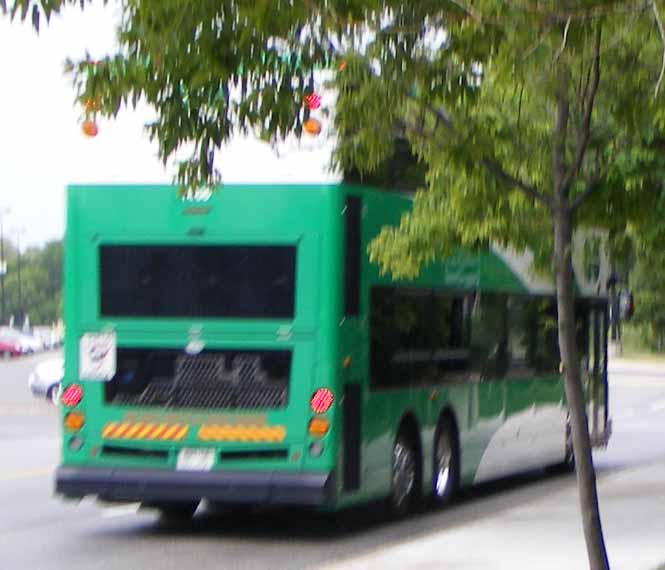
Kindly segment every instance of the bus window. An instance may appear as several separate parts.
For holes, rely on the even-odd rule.
[[[475,371],[481,374],[482,378],[500,378],[506,375],[508,364],[508,338],[507,299],[506,295],[488,294],[482,296],[476,301],[471,320],[471,344],[472,366]]]
[[[371,343],[370,352],[372,387],[427,384],[451,380],[457,381],[464,380],[470,365],[468,345],[469,312],[471,305],[464,297],[442,292],[433,293],[430,289],[407,289],[378,287],[371,290]]]
[[[509,336],[508,340],[509,348],[510,370],[507,374],[514,377],[526,376],[531,378],[534,374],[533,363],[534,363],[538,338],[537,333],[537,315],[534,311],[535,307],[526,298],[516,297],[511,297],[508,302],[509,320]]]
[[[279,318],[290,319],[294,318],[296,250],[295,246],[257,246],[235,245],[231,246],[135,245],[103,245],[100,249],[100,312],[103,317],[194,317]]]

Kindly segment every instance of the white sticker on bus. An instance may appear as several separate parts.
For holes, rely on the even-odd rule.
[[[116,372],[116,335],[112,332],[106,332],[102,333],[87,333],[81,336],[79,347],[79,374],[81,379],[103,381],[108,381],[112,379]]]

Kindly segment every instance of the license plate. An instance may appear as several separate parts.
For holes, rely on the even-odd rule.
[[[212,449],[203,449],[183,448],[178,452],[176,468],[178,470],[189,471],[208,471],[212,469],[215,457],[215,451]]]

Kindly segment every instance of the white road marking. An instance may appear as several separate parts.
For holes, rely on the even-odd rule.
[[[101,512],[101,518],[114,518],[123,516],[134,515],[136,514],[139,508],[140,504],[138,503],[131,503],[133,504],[119,506],[109,507],[105,507]]]

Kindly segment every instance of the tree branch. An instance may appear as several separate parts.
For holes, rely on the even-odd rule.
[[[522,59],[525,60],[529,58],[541,45],[543,45],[544,41],[549,33],[553,29],[553,24],[549,24],[540,35],[536,41],[524,52]]]
[[[658,97],[662,81],[665,74],[665,33],[656,2],[656,0],[652,0],[651,5],[654,15],[663,47],[663,52],[662,57],[661,68],[659,76],[655,87],[654,98]]]
[[[468,7],[464,5],[461,1],[457,0],[449,0],[450,4],[456,7],[463,12],[466,16],[471,18],[475,20],[479,20],[478,16]]]
[[[601,32],[601,26],[598,25],[595,41],[591,83],[589,87],[589,93],[586,105],[582,105],[584,111],[581,137],[578,137],[575,159],[570,170],[566,175],[563,183],[564,187],[569,187],[572,183],[575,177],[579,174],[591,137],[591,121],[600,80],[600,54]]]
[[[483,156],[477,159],[478,163],[492,174],[500,181],[509,187],[518,189],[529,197],[542,204],[551,207],[551,201],[549,197],[541,192],[533,185],[527,183],[506,171],[500,163],[493,157]],[[441,124],[452,133],[457,136],[461,135],[456,129],[452,118],[445,109],[428,105],[424,105],[425,110],[430,112],[436,117],[437,125]],[[439,138],[436,132],[436,126],[431,132],[427,132],[421,127],[416,126],[403,121],[398,124],[405,131],[424,138],[428,138],[436,142]]]
[[[558,202],[567,195],[568,186],[566,184],[566,166],[565,166],[569,113],[568,76],[559,71],[557,75],[558,84],[556,90],[556,111],[554,123],[552,158],[552,168],[554,184],[554,199]]]
[[[562,54],[566,46],[567,42],[568,34],[571,22],[572,17],[570,15],[566,22],[564,30],[563,38],[561,46],[555,55],[554,60],[557,61]]]
[[[601,182],[600,184],[601,176],[600,174],[595,176],[593,180],[589,182],[583,191],[575,197],[570,206],[571,212],[573,212],[587,199],[593,194],[597,191],[602,188]]]
[[[505,171],[501,165],[493,158],[484,157],[480,159],[480,163],[499,180],[510,187],[518,189],[533,199],[549,207],[551,206],[551,201],[549,197],[539,192],[535,186],[528,184]]]

